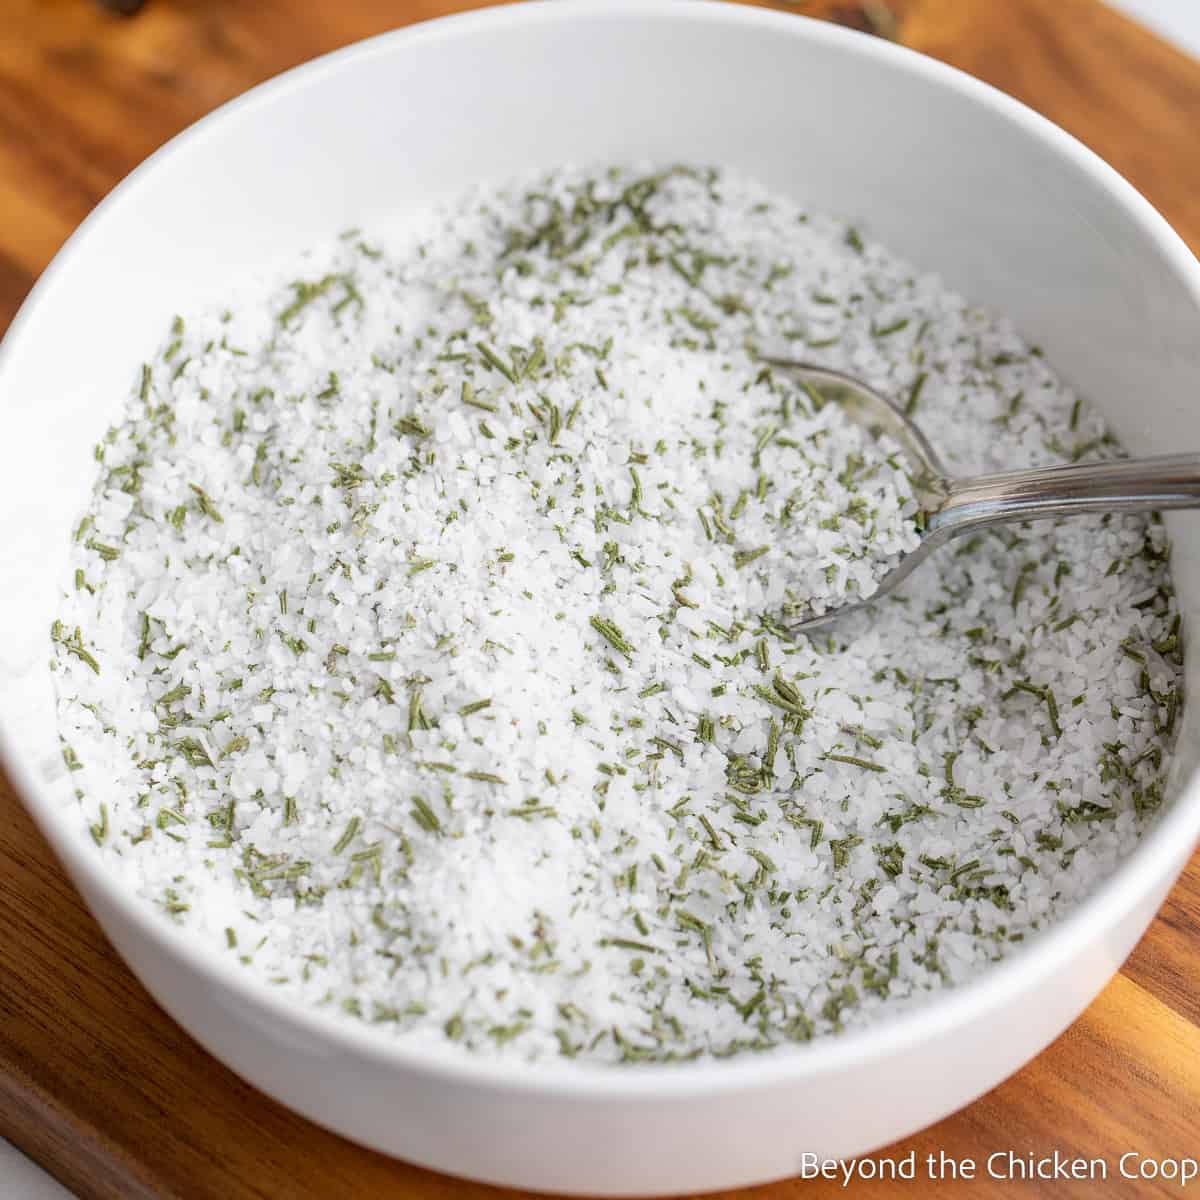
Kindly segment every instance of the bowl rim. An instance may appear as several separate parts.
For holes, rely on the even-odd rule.
[[[1059,963],[1087,944],[1089,931],[1110,928],[1164,881],[1164,864],[1200,839],[1200,772],[1188,779],[1121,866],[1063,918],[965,984],[940,991],[907,1010],[855,1031],[763,1055],[637,1066],[633,1071],[614,1069],[613,1064],[488,1059],[450,1045],[410,1041],[282,996],[259,977],[163,918],[113,873],[84,838],[70,806],[58,804],[46,791],[12,733],[0,723],[0,759],[19,797],[73,881],[83,880],[161,955],[179,960],[259,1020],[268,1014],[282,1034],[308,1038],[329,1050],[364,1056],[398,1072],[523,1094],[644,1101],[673,1097],[722,1094],[825,1077],[866,1062],[895,1055],[954,1029],[982,1019],[1050,977]],[[131,197],[148,174],[257,107],[363,61],[416,51],[423,45],[484,34],[499,27],[547,23],[582,29],[590,22],[676,22],[768,28],[778,35],[834,47],[917,77],[986,110],[1054,152],[1061,162],[1087,178],[1132,221],[1191,295],[1200,321],[1200,263],[1152,205],[1111,166],[1060,127],[989,84],[919,52],[797,14],[707,0],[574,0],[569,6],[550,0],[529,0],[440,17],[382,33],[304,62],[232,98],[173,137],[119,182],[68,238],[32,288],[0,344],[0,392],[7,364],[19,354],[31,328],[89,239],[102,233],[111,211]]]

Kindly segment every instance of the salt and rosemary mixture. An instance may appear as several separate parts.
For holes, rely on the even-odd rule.
[[[734,174],[678,169],[654,174],[570,171],[477,193],[375,240],[354,232],[313,253],[236,310],[176,320],[158,358],[143,368],[120,423],[97,449],[100,476],[74,552],[74,580],[53,630],[64,754],[93,834],[110,866],[165,913],[295,998],[420,1039],[451,1039],[481,1053],[653,1062],[777,1046],[864,1025],[977,973],[1076,903],[1128,853],[1159,803],[1181,695],[1178,628],[1161,525],[1128,515],[994,531],[945,548],[875,611],[793,640],[780,627],[789,610],[863,596],[918,534],[902,463],[758,355],[784,351],[855,373],[904,401],[957,470],[1001,469],[1117,453],[1101,422],[1010,329],[842,224],[816,216]]]

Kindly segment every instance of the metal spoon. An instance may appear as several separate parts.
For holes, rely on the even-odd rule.
[[[1141,512],[1200,507],[1200,454],[1195,453],[1057,466],[955,479],[946,471],[925,436],[893,402],[858,379],[838,371],[800,361],[766,358],[770,365],[786,370],[830,401],[839,403],[850,418],[877,436],[885,433],[904,450],[924,523],[920,544],[879,581],[877,590],[866,600],[855,601],[789,625],[790,632],[808,632],[867,606],[891,592],[933,551],[953,538],[994,525],[1057,517],[1118,512]]]

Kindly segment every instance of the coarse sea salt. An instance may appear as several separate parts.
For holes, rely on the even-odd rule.
[[[971,472],[1117,454],[1104,426],[1003,319],[981,311],[859,234],[727,171],[566,171],[478,192],[373,240],[354,232],[310,254],[234,310],[178,318],[107,439],[53,638],[64,754],[106,864],[162,912],[298,1001],[386,1027],[402,1040],[453,1040],[481,1054],[645,1062],[777,1047],[876,1021],[976,974],[1082,899],[1130,850],[1161,801],[1180,697],[1178,627],[1161,524],[1127,515],[986,532],[940,552],[893,597],[814,636],[790,639],[780,627],[787,613],[865,596],[916,537],[911,491],[898,459],[759,357],[780,351],[854,373],[908,405],[952,467]]]

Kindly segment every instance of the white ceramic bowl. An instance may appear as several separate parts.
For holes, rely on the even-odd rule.
[[[284,1003],[239,966],[197,945],[105,876],[71,798],[54,735],[47,624],[70,533],[93,475],[90,454],[171,312],[220,296],[229,279],[333,231],[446,195],[481,179],[572,161],[676,160],[735,164],[812,206],[845,214],[978,301],[1009,313],[1106,415],[1135,452],[1200,447],[1200,267],[1148,204],[1081,145],[1012,100],[948,68],[892,45],[786,14],[692,2],[579,3],[512,6],[419,26],[336,53],[252,91],[171,142],[111,195],[75,234],[35,289],[0,350],[0,680],[0,750],[32,814],[117,949],[164,1008],[216,1056],[252,1083],[310,1118],[380,1150],[458,1175],[539,1189],[618,1194],[720,1189],[795,1174],[803,1154],[860,1155],[933,1121],[989,1089],[1045,1046],[1092,1000],[1142,933],[1192,849],[1200,829],[1200,791],[1191,783],[1195,714],[1186,714],[1173,803],[1129,860],[1082,908],[978,981],[875,1029],[768,1057],[629,1069],[500,1065],[393,1045],[384,1035]],[[1179,537],[1189,517],[1172,519],[1175,577],[1192,640],[1200,591],[1200,541]],[[1198,693],[1196,659],[1189,660],[1188,687]]]

